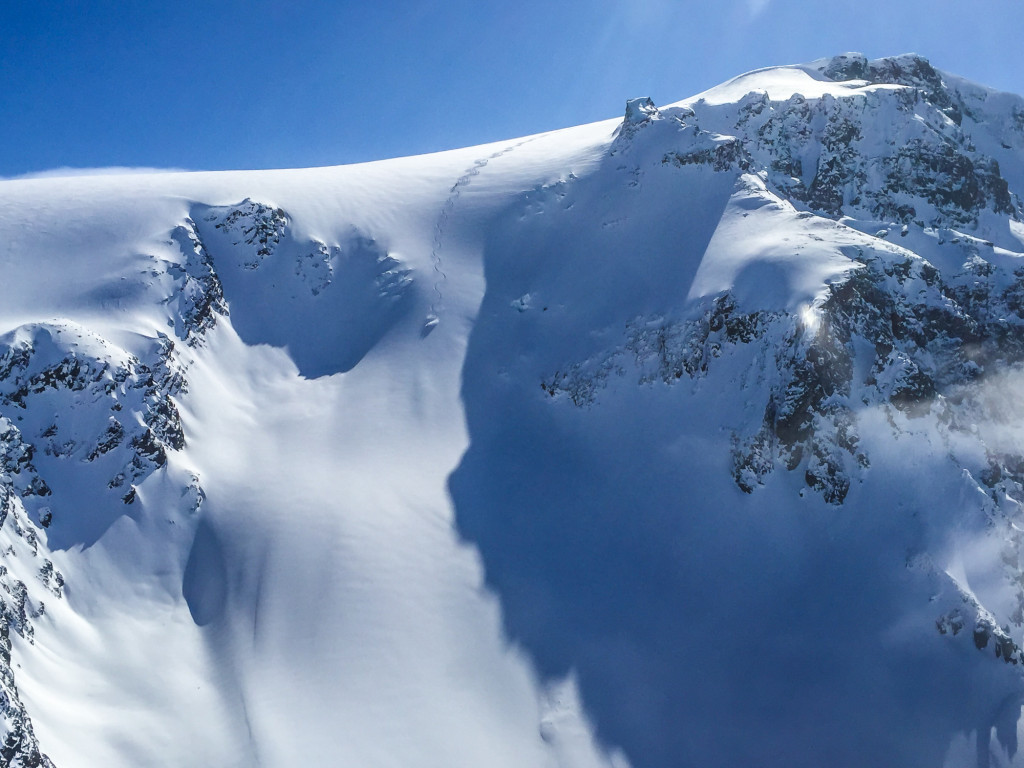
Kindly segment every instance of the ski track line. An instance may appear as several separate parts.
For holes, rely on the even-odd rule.
[[[543,134],[539,136],[534,136],[504,148],[486,157],[478,159],[455,181],[449,191],[449,195],[443,204],[434,226],[434,233],[430,257],[436,278],[433,286],[434,296],[423,330],[428,333],[438,324],[443,305],[442,285],[447,279],[440,254],[448,222],[462,191],[491,161],[501,157],[526,144],[547,135]]]

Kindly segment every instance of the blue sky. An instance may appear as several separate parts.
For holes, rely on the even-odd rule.
[[[0,176],[64,167],[144,166],[201,169],[293,167],[336,164],[427,152],[503,139],[619,115],[627,98],[647,94],[660,104],[681,99],[748,69],[804,61],[855,49],[872,57],[915,51],[939,67],[1001,89],[1024,93],[1024,69],[1019,36],[1024,27],[1024,4],[1018,0],[896,1],[722,0],[707,3],[676,0],[520,0],[513,4],[481,0],[333,2],[322,0],[214,0],[199,2],[0,0]]]

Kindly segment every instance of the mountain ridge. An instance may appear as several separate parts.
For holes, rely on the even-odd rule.
[[[0,599],[16,665],[1,665],[8,737],[0,754],[8,765],[269,764],[644,766],[765,764],[1016,765],[1024,633],[1024,449],[1015,392],[1024,358],[1024,101],[941,73],[915,54],[878,60],[847,54],[805,65],[758,70],[668,107],[631,99],[623,119],[433,155],[330,169],[0,181],[0,263],[16,291],[0,312],[0,431],[7,554]]]

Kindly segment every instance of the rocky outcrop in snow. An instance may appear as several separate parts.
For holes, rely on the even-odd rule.
[[[169,453],[183,449],[185,437],[175,399],[188,389],[185,374],[188,364],[172,339],[162,334],[151,340],[148,352],[140,358],[71,320],[24,325],[0,337],[0,544],[0,697],[0,713],[6,728],[0,748],[0,765],[35,767],[52,765],[41,751],[18,691],[10,655],[12,631],[32,644],[34,632],[32,620],[43,614],[46,600],[62,598],[64,577],[49,558],[48,537],[57,536],[67,543],[77,537],[94,538],[103,532],[91,526],[109,524],[123,507],[136,501],[136,485],[167,464]],[[171,276],[175,290],[169,298],[176,335],[186,348],[200,345],[204,335],[227,310],[219,279],[190,218],[169,234],[181,252],[181,261],[158,261],[154,274]],[[111,497],[108,520],[96,519],[84,527],[76,517],[78,492],[103,487]],[[197,506],[203,495],[197,481],[191,493],[182,494]],[[35,570],[35,578],[25,578],[26,567]]]
[[[1022,120],[1001,121],[985,112],[987,95],[973,86],[946,81],[920,56],[873,61],[846,55],[811,67],[825,78],[865,81],[843,96],[773,98],[761,91],[726,105],[701,102],[657,111],[658,125],[631,109],[612,152],[631,168],[631,187],[656,174],[654,147],[675,144],[660,162],[680,170],[696,165],[739,178],[739,188],[795,206],[795,217],[831,218],[850,235],[840,251],[849,263],[810,303],[798,308],[758,307],[758,300],[729,290],[705,298],[678,316],[642,315],[627,325],[618,344],[582,361],[569,361],[539,383],[545,394],[583,408],[601,407],[602,391],[623,375],[644,386],[694,387],[717,366],[752,364],[738,385],[760,415],[754,427],[732,431],[732,475],[738,489],[753,495],[779,470],[799,473],[806,487],[838,509],[870,470],[872,458],[858,434],[862,412],[884,412],[895,441],[906,431],[934,430],[984,503],[994,540],[1002,541],[1005,583],[1015,594],[1016,610],[998,620],[972,597],[948,597],[949,612],[937,620],[937,629],[952,638],[969,625],[976,645],[1015,665],[1022,657],[1005,620],[1018,629],[1024,624],[1024,505],[1024,456],[1020,448],[994,443],[976,424],[999,422],[1007,406],[991,394],[994,380],[1021,372],[1024,359],[1024,268],[1019,267],[1021,202],[992,153],[1022,145]],[[1011,112],[1024,114],[1024,103],[1014,97]]]

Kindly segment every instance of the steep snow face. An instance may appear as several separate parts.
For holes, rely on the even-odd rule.
[[[1017,161],[1022,134],[1002,110],[1020,110],[1021,101],[944,78],[917,56],[872,62],[854,57],[752,74],[671,108],[631,110],[604,163],[589,175],[535,191],[494,225],[484,255],[488,287],[467,353],[464,395],[472,444],[450,484],[461,531],[481,548],[490,582],[502,597],[506,626],[548,676],[573,671],[600,733],[641,765],[998,765],[1018,760],[1022,602],[1019,368],[1024,334]]]
[[[1024,435],[1019,392],[1024,351],[1024,101],[940,73],[916,55],[873,61],[854,55],[751,73],[671,107],[633,98],[624,119],[449,153],[338,169],[31,180],[0,183],[0,265],[10,287],[0,311],[0,685],[6,765],[434,765],[592,767],[1018,764],[1024,630]]]
[[[483,590],[480,559],[453,531],[445,481],[468,446],[458,393],[466,336],[484,288],[479,253],[487,219],[524,191],[589,167],[602,155],[617,122],[556,135],[366,167],[252,174],[207,174],[4,184],[2,196],[3,263],[12,289],[0,310],[7,333],[0,338],[0,433],[3,449],[4,627],[13,642],[12,661],[0,655],[7,735],[4,760],[23,765],[357,765],[623,766],[625,759],[594,744],[572,678],[539,682],[527,658],[502,637],[497,601]]]

